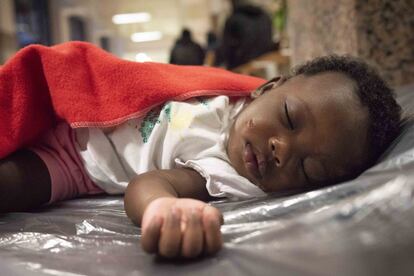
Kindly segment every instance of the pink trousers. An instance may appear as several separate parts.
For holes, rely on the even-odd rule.
[[[104,191],[101,189],[90,179],[85,170],[81,159],[76,141],[75,132],[71,129],[69,125],[63,123],[51,130],[43,136],[40,143],[28,149],[36,153],[45,163],[49,171],[51,182],[51,196],[49,204],[58,201],[88,195],[103,193]]]

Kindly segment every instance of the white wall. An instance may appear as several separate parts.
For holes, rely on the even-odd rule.
[[[14,12],[14,6],[12,0],[1,0],[0,3],[0,64],[4,62],[8,58],[15,53],[17,41],[16,40],[16,34]]]

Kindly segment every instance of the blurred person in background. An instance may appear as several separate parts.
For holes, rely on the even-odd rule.
[[[209,66],[214,66],[219,64],[216,63],[217,59],[216,57],[217,55],[217,51],[219,47],[219,41],[217,36],[213,31],[209,31],[207,34],[207,40],[206,51],[205,64]]]
[[[205,54],[203,48],[198,44],[192,40],[191,30],[184,28],[182,31],[181,37],[176,41],[174,46],[171,52],[170,59],[170,64],[185,65],[204,65],[204,60]]]
[[[223,32],[222,44],[219,50],[217,63],[225,66],[226,68],[231,69],[248,62],[253,59],[263,54],[276,49],[276,45],[272,39],[272,22],[268,14],[262,9],[251,4],[247,1],[242,1],[232,0],[233,12],[226,20]]]

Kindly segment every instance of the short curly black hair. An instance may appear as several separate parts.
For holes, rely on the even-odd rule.
[[[370,148],[367,150],[368,158],[368,164],[364,164],[364,168],[360,168],[360,172],[373,165],[381,154],[386,150],[394,139],[401,133],[403,122],[401,115],[401,108],[396,101],[394,92],[380,76],[377,71],[358,58],[347,56],[330,55],[317,58],[297,67],[293,69],[292,77],[298,75],[313,76],[325,72],[337,72],[345,75],[355,82],[356,86],[355,92],[359,98],[363,106],[367,107],[369,115],[368,142]]]

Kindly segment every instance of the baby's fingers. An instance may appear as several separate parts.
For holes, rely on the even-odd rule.
[[[156,218],[153,218],[149,225],[144,231],[142,234],[141,241],[141,245],[144,250],[149,253],[156,253],[158,250],[158,246],[161,230],[161,218],[154,217]]]
[[[181,241],[181,216],[177,208],[172,208],[168,215],[167,215],[162,228],[161,237],[159,243],[158,251],[160,255],[164,257],[171,258],[176,257],[180,253]]]
[[[205,206],[203,213],[203,225],[205,236],[205,252],[210,255],[218,252],[221,248],[223,243],[222,236],[220,231],[220,227],[223,222],[222,214],[215,208],[211,206]]]
[[[186,258],[193,258],[198,256],[202,252],[203,246],[203,231],[202,227],[201,214],[199,210],[193,209],[189,215],[187,222],[186,228],[184,234],[182,246],[182,256]]]

